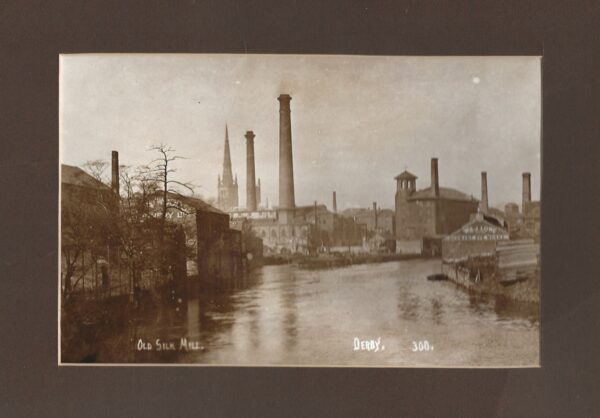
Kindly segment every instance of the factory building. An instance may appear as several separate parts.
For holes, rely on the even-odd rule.
[[[260,207],[260,180],[256,181],[254,145],[255,135],[253,131],[247,131],[245,135],[246,143],[246,205],[244,209],[239,208],[235,205],[230,206],[226,209],[230,214],[232,228],[254,235],[254,237],[262,240],[262,247],[266,254],[295,253],[308,254],[310,245],[310,233],[313,227],[306,219],[306,213],[312,211],[312,206],[306,207],[295,207],[293,167],[290,96],[282,93],[278,98],[280,105],[279,156],[279,206],[274,209],[265,209]],[[228,151],[228,138],[226,138],[226,155],[223,169],[225,174],[227,169],[231,170],[230,160],[227,159]]]
[[[498,223],[496,218],[487,216],[481,212],[472,215],[472,219],[458,230],[442,239],[442,257],[444,262],[456,262],[465,260],[471,257],[494,256],[497,242],[510,240],[508,230]]]
[[[471,216],[471,220],[459,229],[442,240],[442,270],[452,278],[468,285],[473,282],[492,280],[506,285],[539,276],[539,244],[534,241],[539,238],[539,202],[531,202],[530,173],[523,173],[523,214],[519,213],[519,206],[514,203],[506,204],[504,212],[493,208],[488,208],[487,195],[487,175],[484,171],[482,175],[482,198],[478,213]]]
[[[240,277],[243,273],[243,256],[244,251],[241,232],[229,227],[229,215],[207,205],[205,207],[202,203],[196,207],[195,217],[197,244],[196,254],[198,274],[201,279],[215,283]]]
[[[279,205],[272,209],[264,208],[260,206],[260,179],[256,183],[255,176],[254,131],[248,131],[245,136],[246,140],[247,164],[246,205],[244,209],[232,207],[228,211],[231,217],[231,224],[233,228],[253,234],[255,238],[262,240],[262,246],[265,255],[274,254],[309,254],[321,248],[336,244],[343,245],[360,242],[362,238],[354,222],[337,214],[337,204],[335,200],[335,191],[333,202],[334,211],[330,212],[325,205],[317,205],[297,206],[295,200],[294,171],[291,120],[291,95],[282,94],[278,98],[279,106]],[[224,164],[224,173],[229,165],[226,157]]]
[[[188,275],[197,275],[206,282],[218,283],[223,280],[235,279],[243,273],[243,256],[244,250],[240,231],[230,227],[229,222],[230,218],[228,214],[212,206],[198,198],[168,192],[168,209],[166,215],[167,220],[174,225],[180,225],[189,254],[186,260]]]
[[[497,248],[508,248],[511,244],[506,241],[521,242],[515,248],[519,247],[517,253],[522,249],[519,245],[523,246],[525,242],[535,243],[531,238],[539,237],[539,202],[531,202],[530,173],[523,173],[523,200],[524,214],[519,213],[519,206],[514,203],[506,204],[504,212],[493,208],[489,208],[488,203],[487,173],[481,172],[481,181],[482,195],[478,213],[471,216],[471,220],[456,231],[444,238],[442,242],[442,255],[443,261],[452,263],[461,262],[472,258],[496,256]],[[503,254],[512,254],[509,250]],[[529,244],[525,247],[530,248]]]
[[[375,202],[373,202],[373,208],[349,208],[341,212],[342,216],[353,219],[356,223],[365,225],[366,229],[368,233],[379,233],[385,235],[393,235],[394,231],[395,214],[394,210],[378,208]]]
[[[540,231],[540,201],[531,201],[531,174],[527,172],[523,174],[523,198],[522,205],[521,224],[519,230],[519,238],[532,238],[537,241],[539,241]]]
[[[504,212],[511,236],[511,238],[532,239],[537,242],[539,241],[540,231],[540,201],[531,201],[531,175],[528,171],[522,174],[522,199],[521,212],[518,204],[513,202],[506,204]]]
[[[199,198],[168,192],[165,232],[167,237],[165,245],[166,252],[171,255],[167,261],[175,275],[182,278],[198,275],[202,280],[217,283],[222,280],[239,277],[243,270],[243,247],[240,232],[230,228],[228,214],[208,204]],[[111,171],[112,175],[110,188],[77,167],[62,165],[62,188],[61,205],[63,212],[63,253],[66,257],[71,248],[71,230],[76,220],[84,226],[88,223],[93,227],[101,227],[102,231],[109,230],[121,220],[120,216],[127,217],[127,213],[119,210],[120,180],[118,151],[113,151]],[[113,242],[106,238],[107,242],[94,251],[93,257],[87,257],[85,261],[94,261],[99,267],[93,265],[95,274],[102,276],[103,286],[109,287],[113,294],[125,293],[130,290],[125,277],[127,266],[122,263],[123,256],[118,238],[112,237]],[[156,282],[155,271],[149,266],[140,267],[138,286],[149,287]],[[162,206],[161,196],[148,202],[149,216],[159,217]],[[144,225],[139,227],[152,237],[152,229],[157,225],[143,218]],[[145,244],[148,252],[153,251],[156,243],[150,237]],[[93,218],[89,215],[102,209],[102,216]],[[134,194],[128,198],[133,199],[141,196]],[[106,212],[106,208],[112,209],[112,213]],[[89,267],[84,271],[92,271]],[[82,198],[86,199],[82,205]]]
[[[470,215],[477,212],[479,201],[472,197],[454,189],[439,186],[438,163],[438,158],[431,158],[431,187],[417,191],[416,184],[417,176],[406,171],[395,177],[397,184],[395,203],[396,251],[400,253],[418,253],[441,254],[441,238],[455,231],[470,220]]]

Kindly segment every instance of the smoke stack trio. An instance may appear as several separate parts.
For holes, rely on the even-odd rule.
[[[295,206],[293,163],[290,102],[292,98],[289,94],[280,94],[278,100],[280,104],[279,143],[279,209],[290,211],[290,215],[283,213],[284,217],[291,220]],[[245,135],[247,148],[246,210],[251,211],[257,211],[259,199],[257,195],[260,191],[260,181],[256,183],[254,144],[254,131],[247,131]],[[114,193],[119,194],[119,156],[117,151],[112,151],[112,160],[111,169],[112,173],[111,188]],[[439,197],[439,181],[438,158],[431,158],[431,197]],[[223,181],[233,182],[227,127],[226,128]],[[523,172],[522,177],[522,207],[531,202],[531,176],[530,172]],[[483,213],[487,213],[489,209],[488,200],[487,172],[483,171],[481,175],[481,199],[480,208]],[[333,213],[337,213],[337,206],[336,191],[332,192]],[[377,212],[376,203],[373,201],[373,209],[375,213],[375,226],[377,229]]]

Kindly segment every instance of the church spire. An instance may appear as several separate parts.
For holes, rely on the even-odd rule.
[[[225,135],[224,153],[223,166],[223,170],[222,181],[224,185],[231,185],[233,182],[232,168],[230,150],[228,134],[228,128],[226,124]]]

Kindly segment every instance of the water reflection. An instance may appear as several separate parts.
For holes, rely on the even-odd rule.
[[[157,312],[149,313],[138,323],[132,323],[127,331],[131,342],[140,338],[151,341],[158,339],[178,341],[182,338],[198,342],[201,349],[160,353],[132,351],[134,356],[123,361],[152,362],[161,361],[172,362],[222,364],[403,365],[491,366],[496,365],[535,365],[538,361],[539,317],[536,306],[528,306],[497,298],[488,298],[466,293],[448,282],[428,282],[424,277],[440,268],[437,260],[414,260],[365,266],[353,266],[331,270],[299,270],[289,266],[268,266],[254,272],[243,280],[229,284],[228,288],[212,289],[194,283],[184,289],[177,289],[161,303]],[[382,338],[387,349],[377,354],[358,352],[353,349],[353,339],[357,338]],[[409,350],[412,341],[426,339],[436,346],[435,352],[416,355]]]
[[[294,349],[297,335],[297,325],[296,302],[297,287],[294,275],[291,275],[289,283],[282,287],[282,291],[283,307],[285,312],[283,322],[283,327],[285,334],[285,339],[284,343],[285,349],[291,351]]]
[[[418,317],[419,306],[420,300],[418,296],[410,292],[400,291],[399,296],[399,304],[398,302],[399,316],[403,319],[413,321]]]
[[[442,304],[442,303],[438,298],[435,298],[431,299],[431,309],[432,319],[436,325],[441,325],[443,324],[443,320],[444,310]]]

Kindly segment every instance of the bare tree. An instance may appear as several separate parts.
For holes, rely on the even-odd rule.
[[[105,174],[105,172],[109,165],[106,161],[98,159],[99,160],[92,160],[88,161],[83,165],[83,169],[87,172],[97,180],[106,184],[107,184],[108,180]]]
[[[193,184],[173,179],[173,175],[177,171],[173,166],[174,161],[185,158],[174,154],[175,150],[169,146],[164,144],[160,144],[150,148],[150,151],[158,152],[159,157],[151,162],[149,171],[153,180],[158,186],[157,195],[160,206],[160,210],[158,216],[159,222],[158,239],[159,249],[161,253],[160,259],[162,268],[164,272],[168,263],[166,264],[164,246],[165,240],[166,222],[168,209],[172,208],[185,211],[183,205],[179,202],[169,198],[170,194],[179,195],[182,189],[186,190],[193,194],[194,190]]]
[[[156,219],[152,213],[152,201],[158,190],[158,185],[152,176],[148,167],[142,167],[132,170],[124,166],[120,171],[121,182],[122,186],[121,202],[117,219],[117,234],[118,244],[127,260],[127,266],[129,274],[130,291],[131,295],[138,284],[142,271],[153,257],[152,245]]]
[[[90,266],[95,264],[98,254],[102,253],[108,242],[109,217],[111,212],[111,201],[113,197],[110,193],[101,189],[89,189],[74,187],[63,187],[63,202],[61,210],[61,250],[64,265],[61,271],[63,286],[63,296],[67,299],[71,293],[84,279]]]

